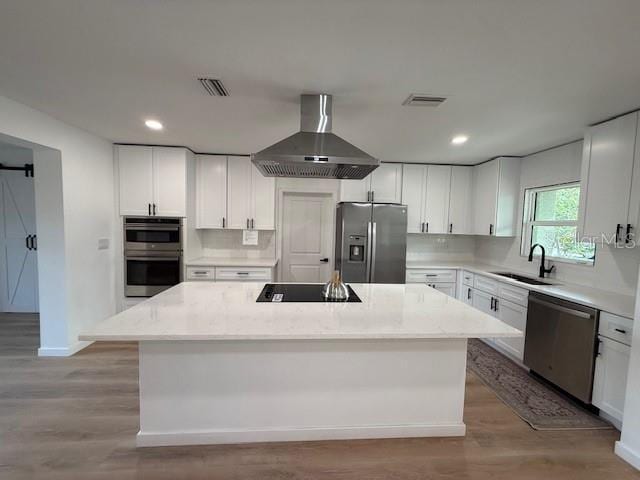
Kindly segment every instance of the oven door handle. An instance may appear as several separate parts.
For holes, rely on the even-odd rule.
[[[144,257],[136,256],[126,256],[124,260],[130,261],[128,260],[141,261],[180,261],[181,257],[179,256],[148,256]]]
[[[126,231],[132,230],[141,231],[174,231],[178,232],[180,229],[180,227],[173,225],[153,225],[153,226],[146,224],[128,224],[124,227]]]

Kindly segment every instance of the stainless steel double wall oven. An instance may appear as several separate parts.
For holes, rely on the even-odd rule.
[[[182,279],[182,228],[181,219],[175,218],[147,217],[124,217],[125,295],[129,297],[149,297],[180,283]]]

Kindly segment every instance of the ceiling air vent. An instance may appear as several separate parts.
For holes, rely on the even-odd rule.
[[[419,94],[411,94],[403,103],[403,105],[408,106],[417,106],[436,107],[443,103],[446,99],[446,97],[429,95]]]
[[[229,96],[229,92],[223,84],[221,80],[203,77],[198,79],[209,95],[214,96]]]

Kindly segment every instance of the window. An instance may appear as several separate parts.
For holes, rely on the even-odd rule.
[[[576,238],[580,191],[579,182],[554,186],[529,189],[525,191],[525,204],[522,243],[522,255],[528,255],[531,245],[538,243],[545,248],[547,258],[577,263],[593,264],[595,257],[595,244],[588,242],[578,242]],[[539,255],[540,251],[536,250],[535,254]]]

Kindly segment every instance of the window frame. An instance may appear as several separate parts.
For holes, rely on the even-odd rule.
[[[528,257],[532,242],[533,226],[569,226],[578,228],[578,219],[574,220],[544,221],[538,220],[534,220],[535,214],[535,209],[536,195],[541,192],[561,189],[566,188],[581,187],[580,181],[569,182],[539,187],[535,187],[525,188],[524,193],[525,197],[524,200],[523,217],[521,241],[521,256]],[[585,260],[547,255],[546,258],[555,262],[591,266],[595,265],[595,253],[593,260]],[[534,257],[540,257],[540,253],[537,249],[534,253]]]

